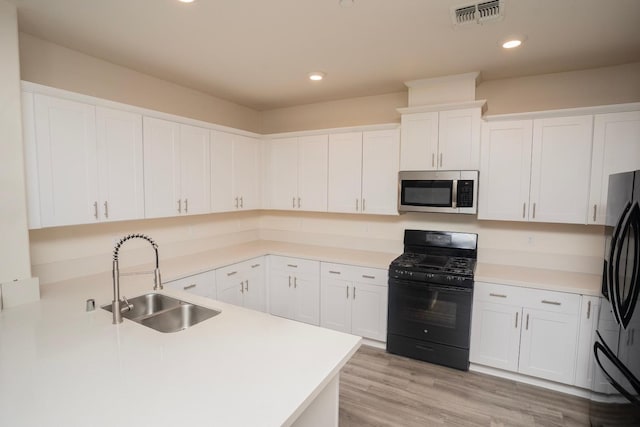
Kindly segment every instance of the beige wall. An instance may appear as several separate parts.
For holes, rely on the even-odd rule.
[[[0,282],[27,279],[31,277],[25,194],[24,166],[22,142],[21,105],[17,19],[16,7],[4,0],[0,0],[0,56],[2,65],[0,67],[0,150],[2,161],[0,169]]]
[[[23,80],[119,102],[245,130],[256,132],[260,131],[260,113],[255,110],[191,89],[135,71],[61,46],[35,37],[25,33],[20,33],[20,45],[21,75]]]

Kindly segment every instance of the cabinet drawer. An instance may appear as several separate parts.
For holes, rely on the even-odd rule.
[[[238,276],[243,273],[243,262],[238,263],[216,269],[216,276],[218,280],[223,280],[228,277]]]
[[[291,274],[295,273],[300,274],[319,274],[319,266],[320,262],[316,261],[297,258],[270,255],[269,258],[269,264],[271,269],[275,271],[283,271]]]
[[[549,291],[533,289],[528,289],[528,294],[527,301],[522,305],[526,308],[566,314],[580,314],[581,296],[577,294],[573,294],[562,292]]]
[[[521,306],[526,304],[527,299],[527,289],[519,287],[513,286],[496,284],[484,282],[474,282],[474,298],[478,300],[493,303],[515,305]]]
[[[348,265],[344,264],[330,263],[321,262],[321,277],[327,277],[336,278],[347,281],[363,283],[380,286],[387,286],[388,270]]]

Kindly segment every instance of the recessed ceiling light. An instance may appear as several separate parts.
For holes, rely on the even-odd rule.
[[[178,0],[179,2],[184,3],[192,3],[196,0]]]
[[[513,49],[518,47],[522,45],[525,41],[527,37],[521,34],[512,34],[503,38],[498,41],[498,45],[505,49]]]
[[[522,41],[517,39],[514,39],[510,40],[503,42],[502,47],[506,49],[510,49],[518,47],[522,44]]]
[[[308,74],[308,78],[313,81],[319,81],[323,80],[323,79],[326,74],[322,72],[312,72]]]

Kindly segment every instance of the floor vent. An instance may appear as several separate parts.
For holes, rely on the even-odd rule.
[[[465,26],[471,24],[482,24],[486,22],[499,20],[503,18],[504,14],[504,6],[502,0],[492,0],[479,3],[475,3],[451,9],[454,26]]]

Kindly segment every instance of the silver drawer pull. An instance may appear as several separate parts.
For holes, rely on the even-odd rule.
[[[561,302],[553,301],[543,300],[540,302],[544,304],[555,305],[560,306],[561,304]]]
[[[375,279],[375,276],[366,275],[362,275],[363,278],[370,279]]]
[[[502,294],[490,293],[489,295],[493,297],[506,298],[507,298],[507,295]]]
[[[330,274],[335,274],[339,275],[342,273],[338,271],[329,271]]]
[[[235,271],[227,273],[227,276],[231,276],[237,274],[237,271]]]
[[[261,264],[255,264],[251,265],[251,268],[255,268],[260,267]]]
[[[196,284],[193,284],[185,286],[184,285],[183,290],[188,290],[196,287],[198,285]]]
[[[591,301],[588,301],[587,307],[587,311],[586,315],[587,319],[590,319],[591,311]]]
[[[291,264],[287,264],[288,267],[294,268],[298,268],[298,265]]]

